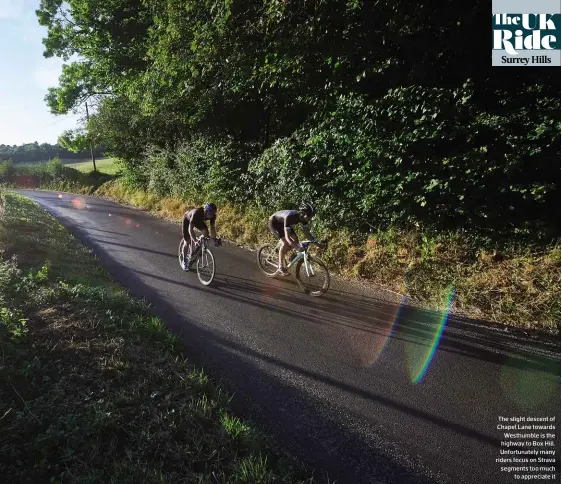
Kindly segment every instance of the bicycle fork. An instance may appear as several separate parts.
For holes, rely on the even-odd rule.
[[[304,264],[306,272],[308,277],[314,277],[314,270],[311,264],[309,264],[309,257],[306,251],[301,253],[297,253],[297,254],[290,262],[287,267],[287,269],[288,269],[297,263],[300,259],[304,259]]]
[[[315,276],[314,271],[314,270],[311,264],[309,264],[309,258],[307,253],[305,253],[304,256],[304,261],[305,269],[309,278]]]
[[[206,247],[203,247],[201,250],[200,257],[201,263],[203,267],[208,267],[209,265],[209,264]]]

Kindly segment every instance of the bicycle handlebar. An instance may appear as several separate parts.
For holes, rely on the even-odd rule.
[[[201,235],[201,236],[197,238],[196,242],[199,243],[204,240],[206,241],[213,240],[211,237],[207,237],[203,235]],[[222,240],[219,238],[215,238],[214,240],[216,241],[217,245],[218,246],[222,245]]]
[[[317,241],[319,240],[306,240],[301,242],[301,245],[306,248],[307,247],[310,245],[317,245],[325,248],[326,246],[327,248],[327,240]]]

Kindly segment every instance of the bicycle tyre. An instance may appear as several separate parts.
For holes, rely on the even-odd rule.
[[[196,266],[196,270],[199,281],[204,285],[207,286],[211,284],[214,278],[216,269],[214,256],[211,250],[207,248],[204,253],[200,252],[199,256],[197,257]],[[212,269],[210,278],[206,281],[203,277],[200,269],[202,269],[204,260],[208,258],[212,261]]]
[[[181,239],[178,249],[178,258],[180,266],[182,269],[183,270],[182,264],[183,258],[183,251],[184,241],[185,240]]]
[[[257,260],[258,266],[263,274],[267,277],[275,277],[278,268],[278,264],[275,260],[273,265],[269,266],[264,266],[262,259],[262,256],[267,249],[273,251],[273,255],[277,255],[276,251],[276,247],[271,244],[264,244],[260,246],[257,252]]]
[[[319,266],[321,270],[325,273],[325,281],[321,288],[315,291],[311,291],[302,281],[300,277],[300,269],[305,260],[298,261],[295,268],[295,274],[297,282],[301,288],[306,294],[316,297],[320,296],[327,292],[329,288],[330,284],[330,276],[329,272],[324,263],[320,260],[309,256],[308,258],[310,262],[313,262]]]

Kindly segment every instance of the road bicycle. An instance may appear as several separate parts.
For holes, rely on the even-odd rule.
[[[197,275],[199,280],[203,285],[208,286],[213,281],[215,274],[215,260],[212,252],[209,247],[210,237],[201,236],[196,240],[195,251],[191,253],[193,247],[191,245],[188,251],[189,268],[195,263]],[[183,260],[184,262],[183,250],[185,243],[184,239],[182,238],[179,245],[178,252],[178,257],[180,265],[183,270]],[[216,239],[219,247],[221,244],[221,239]]]
[[[295,274],[297,282],[302,290],[307,294],[314,296],[320,296],[326,292],[329,288],[330,282],[330,275],[324,263],[316,257],[312,257],[309,253],[309,249],[311,245],[317,245],[325,248],[327,245],[326,241],[319,242],[306,240],[301,243],[303,250],[294,254],[287,268],[295,267]],[[272,278],[277,276],[279,256],[279,251],[283,243],[280,239],[277,245],[267,244],[260,246],[257,252],[257,260],[260,270],[268,277]]]

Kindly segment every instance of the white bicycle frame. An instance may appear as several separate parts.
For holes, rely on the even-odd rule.
[[[315,276],[314,271],[312,267],[309,263],[308,246],[313,242],[306,240],[301,243],[307,244],[306,249],[301,252],[297,252],[297,254],[291,261],[286,268],[288,269],[298,262],[300,259],[304,259],[304,263],[306,272],[308,277]],[[280,240],[277,249],[278,254],[283,244],[283,240]]]
[[[195,250],[196,250],[196,254],[197,258],[201,258],[205,253],[207,249],[207,245],[209,238],[202,235],[201,236],[197,238],[196,242],[197,246]]]

